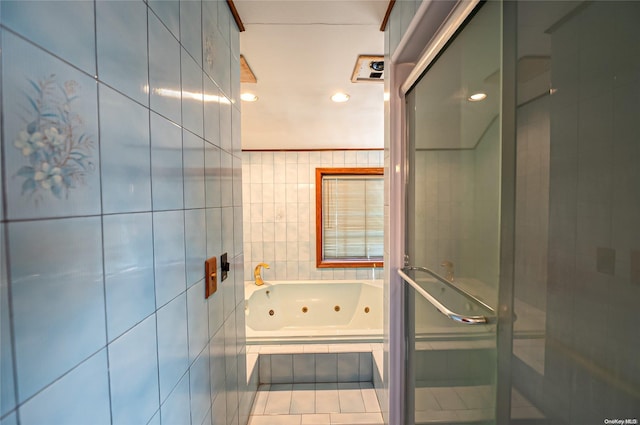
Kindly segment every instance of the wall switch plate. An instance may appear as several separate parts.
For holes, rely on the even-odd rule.
[[[211,257],[205,261],[205,298],[207,298],[217,291],[217,257]]]
[[[225,253],[221,255],[221,281],[223,281],[227,279],[228,273],[230,269],[230,265],[227,259],[227,253]]]

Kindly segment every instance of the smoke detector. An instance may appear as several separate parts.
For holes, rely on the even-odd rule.
[[[365,82],[380,82],[384,81],[384,57],[379,55],[359,55],[356,62],[351,79],[352,83]]]

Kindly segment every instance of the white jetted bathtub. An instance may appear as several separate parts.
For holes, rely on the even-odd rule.
[[[317,281],[270,281],[261,286],[257,286],[251,281],[245,282],[245,298],[246,334],[248,342],[318,342],[342,340],[347,341],[381,341],[383,316],[382,307],[382,280],[355,280]]]

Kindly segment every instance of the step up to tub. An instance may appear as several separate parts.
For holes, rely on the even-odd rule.
[[[373,382],[373,358],[371,344],[320,345],[310,344],[297,346],[260,346],[257,361],[259,380],[259,384],[332,383],[361,382]]]

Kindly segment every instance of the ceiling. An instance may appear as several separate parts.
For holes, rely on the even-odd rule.
[[[495,125],[501,106],[501,77],[500,2],[487,2],[452,42],[415,87],[415,108],[417,117],[415,124],[415,144],[417,149],[441,150],[446,149],[472,149],[476,147],[484,135]],[[576,2],[550,2],[543,8],[536,2],[520,2],[518,6],[518,24],[517,103],[521,105],[548,94],[551,86],[551,29],[581,4]],[[487,95],[485,100],[474,102],[469,100],[469,96],[475,93],[483,93]]]
[[[501,64],[500,35],[500,2],[487,2],[450,44],[415,87],[415,111],[417,117],[415,121],[415,144],[417,149],[474,149],[493,122],[500,110],[500,68]],[[483,100],[474,102],[469,100],[469,96],[476,93],[484,93],[487,97]]]
[[[384,33],[379,30],[388,5],[388,0],[234,0],[235,5],[246,30],[240,34],[240,50],[257,79],[257,83],[242,83],[242,92],[250,92],[258,96],[258,102],[242,102],[242,146],[244,150],[285,149],[383,148],[384,97],[383,82],[369,82],[351,83],[351,77],[358,55],[384,55]],[[348,93],[351,99],[345,103],[335,103],[330,100],[331,95],[340,91]]]

